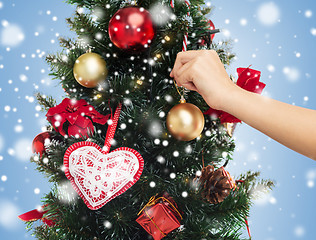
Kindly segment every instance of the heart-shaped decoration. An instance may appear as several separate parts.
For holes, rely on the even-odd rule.
[[[104,151],[96,144],[92,142],[79,142],[70,146],[67,150],[64,156],[64,160],[65,174],[70,181],[73,187],[90,209],[95,210],[100,208],[113,199],[123,193],[139,180],[143,170],[144,162],[142,157],[138,152],[133,149],[125,147],[119,148],[109,153],[108,151]]]

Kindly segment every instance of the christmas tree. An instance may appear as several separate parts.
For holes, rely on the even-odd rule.
[[[226,68],[234,58],[229,41],[216,43],[212,40],[218,31],[207,17],[214,10],[204,6],[204,0],[178,1],[141,0],[133,2],[110,0],[69,0],[69,4],[76,4],[77,8],[73,18],[66,19],[72,29],[78,34],[78,40],[59,38],[63,51],[46,58],[51,67],[51,75],[61,83],[67,97],[59,104],[51,97],[37,94],[37,98],[46,114],[49,125],[46,132],[40,134],[33,140],[33,150],[36,154],[31,159],[37,166],[37,170],[44,173],[55,186],[43,199],[43,207],[20,217],[25,220],[37,239],[162,239],[241,239],[243,230],[248,227],[247,219],[254,190],[271,188],[274,184],[268,180],[257,181],[259,173],[250,171],[237,177],[235,182],[224,168],[230,163],[235,146],[228,122],[239,122],[232,116],[209,108],[203,99],[198,93],[179,88],[169,76],[178,52],[189,50],[214,49]],[[253,73],[250,69],[245,69],[238,74],[243,77]],[[42,219],[42,225],[35,223],[33,219]]]

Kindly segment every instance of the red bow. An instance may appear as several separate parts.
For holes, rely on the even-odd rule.
[[[43,219],[43,215],[48,212],[43,210],[43,209],[46,205],[42,207],[38,211],[37,209],[27,212],[18,216],[18,218],[24,221],[29,222],[38,220],[42,220],[44,223],[50,227],[55,225],[55,222],[51,220],[45,218],[45,216]]]
[[[92,122],[98,123],[102,125],[106,123],[110,115],[105,116],[96,111],[94,107],[90,105],[83,99],[79,100],[65,98],[60,104],[56,106],[49,109],[46,115],[48,121],[53,125],[54,129],[58,132],[63,136],[67,134],[70,136],[75,136],[77,133],[80,136],[84,136],[88,137],[88,132],[93,134],[94,130],[93,124]],[[69,123],[68,130],[67,128],[68,133],[65,132],[64,128],[64,124],[66,121]]]
[[[249,67],[247,68],[238,68],[237,70],[238,76],[237,85],[245,90],[259,94],[261,94],[261,93],[266,85],[266,84],[263,83],[258,80],[260,80],[261,72],[256,70],[250,69]],[[222,124],[227,122],[230,123],[239,123],[242,121],[241,120],[226,112],[220,110],[216,110],[212,108],[210,108],[203,114],[215,116],[220,119]]]

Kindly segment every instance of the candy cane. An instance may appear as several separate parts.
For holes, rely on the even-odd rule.
[[[189,0],[185,0],[186,6],[187,4],[188,9],[190,9],[190,4]],[[187,14],[189,15],[187,16],[190,16],[189,10]]]
[[[189,0],[185,0],[185,2],[188,8],[190,9],[190,1]],[[171,7],[174,8],[174,0],[171,0],[170,3]],[[188,14],[189,14],[189,13],[188,12]]]
[[[187,51],[188,37],[188,33],[185,33],[183,40],[182,51]],[[189,0],[185,0],[186,6],[187,4],[188,9],[190,9],[190,2]],[[171,0],[170,3],[170,5],[173,9],[174,7],[174,0]],[[190,12],[188,10],[187,15],[190,16]]]
[[[182,51],[187,51],[188,37],[188,33],[185,33],[183,40],[183,44]],[[186,6],[187,4],[188,9],[190,9],[190,4],[189,0],[185,0]],[[188,10],[187,15],[190,16],[190,12]]]
[[[171,0],[170,3],[171,7],[174,8],[174,0]]]
[[[183,40],[182,51],[187,51],[187,47],[188,37],[188,33],[185,33]]]

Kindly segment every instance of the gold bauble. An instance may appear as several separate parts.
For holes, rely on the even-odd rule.
[[[77,59],[74,65],[73,72],[75,78],[78,83],[83,86],[89,88],[93,88],[97,86],[98,84],[106,79],[108,72],[105,60],[99,55],[95,53],[90,53],[90,52],[82,55]]]
[[[172,108],[169,112],[167,116],[167,127],[169,131],[173,137],[179,140],[185,141],[189,141],[199,137],[204,127],[204,116],[198,107],[192,104],[188,103],[180,103]]]

